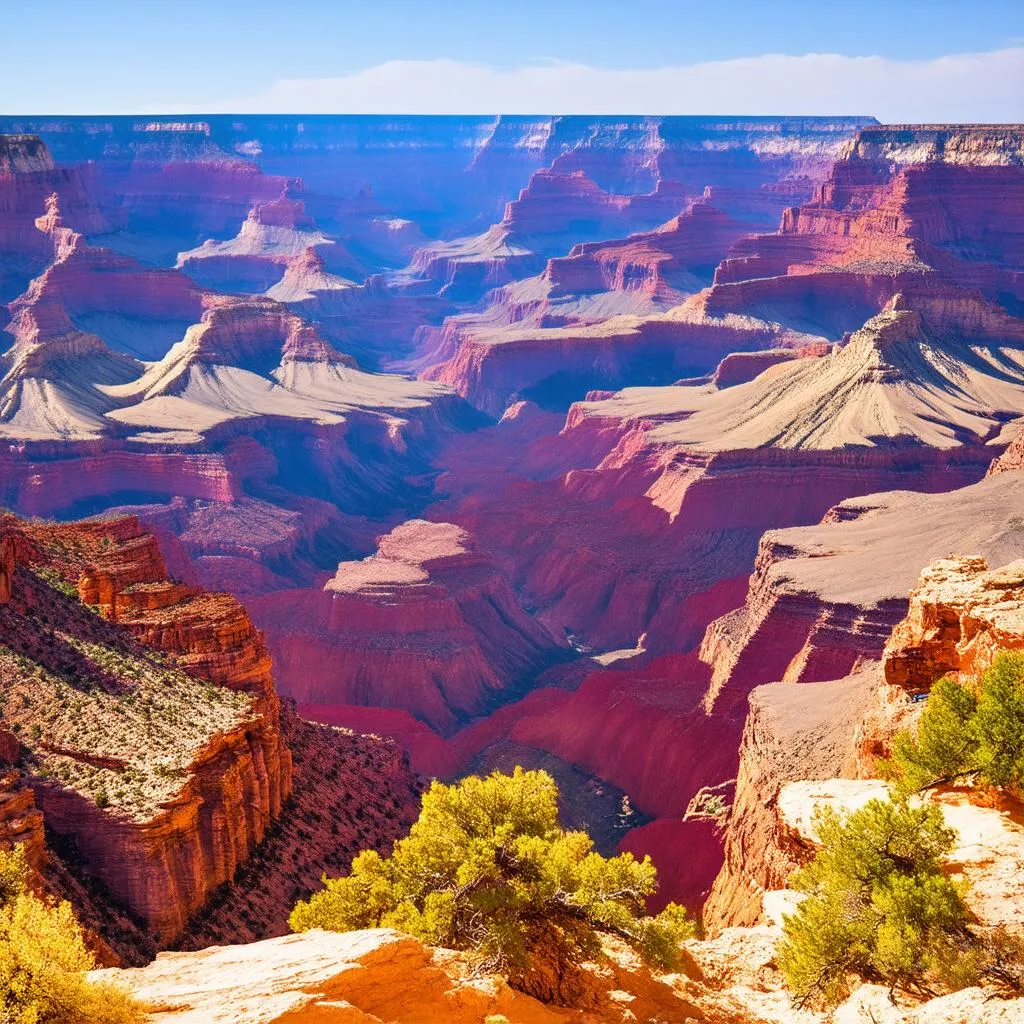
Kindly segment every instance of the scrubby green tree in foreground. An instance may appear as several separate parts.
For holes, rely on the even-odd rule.
[[[142,1009],[120,990],[110,985],[90,983],[85,973],[95,966],[93,956],[86,947],[81,930],[68,903],[53,904],[37,897],[26,887],[28,872],[22,849],[0,852],[0,1020],[7,1024],[135,1024],[143,1019]]]
[[[792,876],[788,886],[806,894],[795,913],[786,917],[776,961],[799,1004],[836,1004],[846,995],[847,975],[852,974],[894,987],[923,988],[933,982],[955,986],[957,967],[972,944],[961,890],[941,871],[942,856],[954,847],[954,833],[944,826],[941,810],[932,804],[913,808],[903,801],[874,800],[844,819],[831,808],[820,809],[815,822],[822,847],[813,861]]]
[[[982,676],[978,685],[958,682],[950,678],[940,680],[933,686],[914,735],[904,733],[894,739],[892,757],[880,763],[881,775],[894,781],[903,793],[915,792],[938,784],[974,776],[982,782],[1019,791],[1024,790],[1024,653],[1004,652],[995,658],[992,667]]]
[[[325,888],[294,908],[289,922],[295,931],[317,928],[340,931],[380,926],[394,927],[433,945],[470,951],[485,968],[505,972],[516,986],[548,1001],[571,1001],[573,965],[599,951],[598,931],[611,932],[625,939],[651,964],[668,970],[677,964],[680,941],[695,931],[682,908],[671,904],[656,917],[645,916],[645,901],[656,889],[656,871],[649,858],[637,862],[629,853],[606,859],[595,851],[587,833],[566,831],[558,824],[556,784],[548,773],[517,768],[512,776],[494,773],[487,777],[469,777],[452,786],[435,782],[423,798],[421,812],[408,837],[395,843],[390,858],[367,850],[354,859],[349,877],[325,881]]]

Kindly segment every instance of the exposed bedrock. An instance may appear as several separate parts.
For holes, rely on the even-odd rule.
[[[57,167],[44,143],[34,135],[0,135],[0,325],[6,322],[3,306],[19,294],[33,276],[43,269],[52,257],[52,244],[36,229],[35,221],[43,212],[48,196],[58,195],[69,221],[80,230],[91,231],[104,230],[106,223],[90,192],[88,173],[77,168]]]
[[[875,759],[889,753],[892,736],[911,725],[919,708],[908,694],[927,690],[935,680],[952,671],[972,676],[988,668],[996,651],[1024,646],[1021,561],[988,570],[1024,550],[1020,521],[1024,490],[1020,475],[1005,473],[944,497],[891,493],[842,504],[822,526],[767,534],[744,614],[749,614],[770,593],[774,604],[755,632],[747,635],[748,681],[755,663],[777,681],[753,690],[741,748],[735,800],[725,830],[725,862],[705,909],[705,923],[715,928],[755,921],[762,891],[779,886],[793,860],[772,816],[780,787],[796,780],[875,775]],[[705,647],[721,638],[722,622],[709,629]],[[800,651],[786,676],[778,670],[792,651]],[[934,558],[952,551],[985,553],[968,556]],[[853,668],[841,681],[819,682]],[[786,642],[780,642],[799,620],[802,624]],[[778,611],[788,603],[792,614]]]
[[[758,687],[750,693],[749,710],[742,735],[734,800],[728,813],[724,837],[724,860],[704,907],[704,926],[713,931],[758,921],[764,892],[783,887],[794,863],[780,838],[777,803],[782,786],[798,779],[827,779],[856,776],[854,732],[868,706],[878,677],[878,664],[870,662],[847,678],[808,686],[774,684]]]
[[[271,683],[269,656],[260,636],[233,597],[208,594],[169,580],[157,545],[132,519],[65,526],[21,526],[11,518],[3,525],[29,557],[16,573],[11,600],[3,609],[5,645],[39,664],[35,692],[24,691],[17,671],[10,676],[5,713],[35,724],[27,741],[27,775],[48,830],[74,843],[77,867],[101,880],[108,891],[162,942],[174,937],[217,886],[230,879],[262,839],[291,789],[291,759],[281,735],[278,702]],[[118,725],[118,702],[147,704],[157,651],[186,673],[163,685],[181,687],[181,700],[193,702],[188,728],[179,734],[180,747],[166,760],[162,731],[131,713]],[[36,570],[77,582],[78,600],[68,598],[35,575]],[[85,694],[76,717],[64,718],[62,687],[80,686]],[[238,691],[237,696],[221,700],[213,687]],[[98,675],[98,689],[92,690],[83,675]],[[38,630],[52,638],[39,646]],[[61,629],[60,642],[49,632]]]
[[[769,531],[763,537],[745,605],[711,624],[701,645],[701,656],[712,668],[709,704],[739,702],[751,686],[773,681],[810,682],[837,678],[852,670],[859,662],[879,658],[892,630],[907,612],[908,598],[926,564],[954,552],[970,552],[998,566],[1024,551],[1024,528],[1019,521],[1024,504],[1024,477],[1008,472],[945,495],[891,492],[850,499],[836,506],[819,526]]]
[[[811,202],[786,212],[777,233],[741,240],[718,268],[708,303],[709,312],[739,311],[793,323],[812,324],[834,338],[857,326],[917,276],[938,272],[944,281],[980,292],[991,300],[1019,302],[1024,254],[1024,222],[1021,218],[1024,172],[1019,159],[1021,131],[1013,126],[995,134],[985,127],[953,129],[947,144],[934,132],[902,131],[871,127],[863,128]]]
[[[542,670],[570,656],[566,640],[557,639],[521,609],[505,577],[489,557],[478,551],[469,533],[453,525],[415,520],[403,524],[379,540],[376,552],[362,561],[342,563],[322,590],[283,591],[249,602],[274,651],[278,687],[304,705],[370,705],[403,709],[443,732],[520,694]]]

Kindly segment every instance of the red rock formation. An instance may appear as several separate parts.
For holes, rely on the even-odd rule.
[[[416,254],[410,268],[410,277],[437,283],[442,294],[463,299],[476,298],[486,290],[541,271],[547,257],[566,252],[579,240],[615,237],[635,228],[652,227],[681,211],[687,201],[683,191],[667,187],[645,195],[615,195],[604,191],[582,171],[564,172],[553,168],[536,171],[518,197],[507,204],[502,220],[481,235],[428,245]]]
[[[46,853],[43,815],[37,808],[34,794],[21,772],[5,767],[0,770],[0,844],[5,850],[22,845],[30,868],[37,872],[42,869]],[[19,745],[10,733],[5,733],[5,755],[3,760],[9,762],[17,758]],[[13,753],[13,758],[7,757]]]
[[[18,672],[10,674],[4,715],[28,729],[29,780],[49,831],[74,840],[80,864],[163,941],[175,936],[216,887],[231,879],[265,834],[291,788],[291,758],[281,736],[278,702],[270,682],[268,652],[239,605],[224,595],[207,595],[169,581],[156,544],[131,519],[76,526],[15,527],[35,553],[16,574],[13,596],[2,610],[5,644],[40,666],[32,689],[26,690]],[[184,701],[192,701],[187,728],[158,724],[151,709],[173,722],[177,712],[150,688],[159,678]],[[77,579],[80,601],[98,606],[102,619],[45,581]],[[166,651],[188,674],[169,675],[151,660],[153,651]],[[63,694],[90,677],[74,715]],[[219,698],[210,683],[242,691],[234,698]],[[140,699],[146,710],[138,721],[129,710]],[[107,706],[130,694],[122,712]],[[175,728],[176,742],[167,748],[166,728]]]
[[[745,606],[711,624],[701,646],[701,656],[712,668],[711,697],[739,701],[751,686],[773,681],[808,682],[839,678],[862,662],[880,658],[889,634],[907,611],[907,598],[925,565],[952,550],[972,551],[999,563],[1018,553],[1022,535],[1016,518],[1024,504],[1024,483],[1017,474],[1006,473],[954,492],[955,497],[894,492],[845,501],[830,512],[822,525],[769,532],[763,537]]]
[[[752,923],[758,916],[762,892],[782,884],[793,862],[773,812],[781,786],[802,779],[876,775],[875,759],[888,754],[893,735],[911,726],[918,708],[908,698],[908,692],[927,691],[935,680],[952,671],[972,678],[987,668],[998,651],[1024,647],[1024,565],[1018,561],[989,572],[983,557],[942,558],[925,567],[908,600],[887,600],[905,612],[881,648],[878,630],[863,630],[879,594],[902,586],[909,570],[952,542],[961,549],[1016,553],[1020,539],[1006,534],[1022,503],[1019,477],[1006,474],[960,492],[932,508],[900,509],[904,533],[898,533],[884,505],[860,517],[877,521],[870,532],[858,518],[845,518],[828,527],[784,533],[807,535],[800,553],[776,540],[776,551],[791,555],[774,569],[791,586],[812,577],[847,591],[846,644],[859,645],[861,659],[876,657],[844,680],[797,687],[775,683],[753,690],[741,751],[735,802],[727,824],[724,866],[705,908],[705,923],[713,928]],[[750,647],[764,657],[764,637],[782,636],[783,619],[766,619]],[[951,507],[962,512],[962,521],[948,523]],[[830,534],[832,553],[820,544]],[[895,513],[903,496],[894,495]],[[809,562],[823,559],[823,569]],[[1008,520],[1000,523],[996,509]]]
[[[51,156],[45,145],[36,136],[24,135],[10,136],[0,135],[0,308],[20,293],[31,278],[43,268],[52,256],[52,246],[36,229],[35,222],[42,212],[48,196],[58,194],[67,217],[75,226],[88,231],[104,230],[106,223],[87,187],[85,175],[77,169],[55,167]],[[6,320],[0,311],[0,326]]]
[[[188,324],[198,320],[211,297],[203,295],[187,277],[174,271],[148,266],[131,257],[86,244],[83,235],[65,226],[64,205],[57,192],[50,195],[35,222],[53,252],[54,260],[10,307],[15,338],[21,345],[78,330],[97,332],[116,350],[144,358],[159,358],[183,333]]]
[[[475,493],[459,485],[465,460],[453,464],[445,487],[468,497],[440,505],[437,514],[460,523],[504,556],[506,570],[552,630],[567,628],[602,650],[629,647],[646,631],[648,650],[678,649],[693,641],[685,604],[721,581],[749,573],[760,534],[777,524],[811,524],[844,497],[889,487],[939,491],[980,478],[988,467],[1002,426],[1020,400],[1024,379],[997,374],[975,378],[952,400],[960,370],[972,360],[970,334],[959,341],[941,334],[914,310],[892,309],[874,319],[840,351],[774,364],[752,381],[725,388],[712,383],[681,387],[633,389],[574,405],[559,436],[531,445],[498,493]],[[941,371],[928,359],[942,345]],[[994,340],[988,343],[993,354],[1003,346]]]
[[[341,243],[334,241],[318,229],[307,213],[301,199],[282,194],[278,199],[253,206],[235,238],[224,241],[207,240],[199,247],[179,253],[176,266],[206,286],[222,291],[259,293],[282,285],[282,275],[291,261],[316,248],[327,254],[333,267],[343,268],[351,275],[365,276],[365,268]]]
[[[923,571],[917,587],[910,594],[907,615],[895,628],[883,652],[885,683],[913,692],[927,691],[936,680],[952,672],[975,678],[987,669],[998,652],[1024,647],[1024,562],[1019,560],[990,571],[984,557],[962,557],[935,561]]]
[[[419,520],[405,523],[379,540],[376,553],[363,561],[342,563],[322,591],[287,591],[249,602],[258,621],[267,632],[275,658],[278,687],[304,705],[349,705],[365,703],[404,709],[443,732],[521,691],[543,669],[566,656],[567,648],[521,610],[505,579],[490,559],[477,551],[470,535],[453,525]]]
[[[855,774],[854,735],[877,680],[877,666],[871,666],[840,681],[822,682],[809,687],[774,683],[753,690],[740,748],[735,797],[726,820],[723,863],[703,909],[704,926],[713,933],[727,927],[752,924],[760,918],[764,892],[782,887],[794,865],[781,840],[776,806],[783,785],[801,779],[824,779]]]
[[[234,882],[209,900],[176,943],[177,948],[200,949],[210,945],[254,941],[288,933],[288,916],[296,902],[321,888],[323,875],[335,876],[347,873],[354,857],[365,849],[375,849],[385,856],[419,814],[421,785],[402,750],[392,742],[302,720],[287,701],[282,709],[282,731],[293,759],[293,789],[269,836],[235,875]]]
[[[737,244],[718,270],[706,307],[714,313],[733,310],[812,322],[835,336],[856,326],[921,274],[936,270],[949,285],[980,291],[992,300],[1006,295],[1020,297],[1019,276],[1024,260],[1023,229],[1020,212],[1024,190],[1024,170],[1014,153],[1020,151],[1020,130],[970,127],[937,131],[867,127],[858,136],[810,204],[786,212],[777,234],[760,236]],[[1001,226],[996,241],[989,225],[998,221]]]

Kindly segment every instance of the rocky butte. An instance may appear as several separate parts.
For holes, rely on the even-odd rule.
[[[36,888],[71,900],[103,965],[153,1006],[152,1021],[655,1021],[942,1024],[1016,1020],[1022,1008],[979,987],[895,1007],[879,985],[861,984],[836,1011],[795,1010],[774,960],[792,870],[815,855],[814,807],[852,808],[885,791],[874,762],[918,716],[937,677],[975,678],[1001,650],[1022,648],[1024,529],[1024,127],[1012,125],[879,125],[870,118],[216,116],[0,118],[0,500],[0,809],[0,844],[24,844]],[[539,1003],[458,954],[386,929],[288,935],[288,912],[365,849],[385,853],[410,828],[426,784],[519,765],[546,769],[559,781],[563,821],[589,830],[602,853],[652,854],[662,882],[652,908],[679,899],[705,924],[671,976],[646,967],[616,939],[584,974],[586,1010]],[[958,839],[946,869],[970,881],[975,919],[1020,928],[1018,807],[966,788],[933,796]]]

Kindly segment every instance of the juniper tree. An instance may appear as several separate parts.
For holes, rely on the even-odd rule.
[[[904,800],[875,800],[845,818],[829,807],[819,811],[815,822],[821,846],[813,861],[790,877],[789,886],[806,894],[795,913],[785,917],[777,962],[798,1004],[836,1005],[846,994],[849,974],[891,986],[927,991],[931,984],[956,986],[967,982],[958,972],[967,964],[962,955],[973,947],[961,889],[941,871],[942,858],[954,845],[954,833],[944,825],[941,809],[934,805],[912,807]]]
[[[639,862],[629,853],[607,858],[598,854],[586,832],[565,830],[558,824],[557,787],[549,773],[516,768],[513,775],[471,776],[452,786],[435,781],[422,799],[422,810],[408,837],[396,842],[389,858],[369,850],[356,856],[348,877],[326,880],[324,888],[296,906],[289,921],[295,932],[315,928],[341,931],[380,926],[393,927],[431,944],[468,951],[486,968],[506,972],[515,985],[542,998],[565,1000],[567,991],[551,991],[548,977],[570,974],[574,964],[599,952],[599,930],[621,936],[651,964],[670,969],[678,963],[680,941],[696,930],[682,908],[672,904],[655,917],[645,915],[645,902],[656,890],[656,871],[648,856]]]

